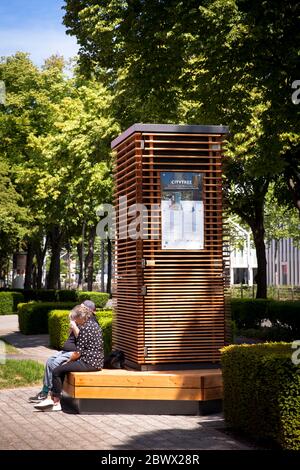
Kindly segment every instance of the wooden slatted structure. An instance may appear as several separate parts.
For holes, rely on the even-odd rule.
[[[203,363],[214,363],[220,360],[219,350],[224,344],[229,334],[229,316],[224,293],[225,284],[224,269],[227,261],[224,257],[222,206],[222,142],[228,128],[221,126],[135,124],[113,141],[112,146],[116,153],[115,181],[116,232],[114,261],[115,285],[114,293],[116,314],[113,329],[113,346],[124,351],[129,364],[137,368],[166,367],[177,364],[182,368]],[[204,232],[204,245],[202,249],[162,249],[161,194],[161,172],[189,172],[200,174],[203,182]],[[130,236],[135,225],[129,207],[133,204],[143,204],[149,212],[143,214],[143,237],[135,239]]]

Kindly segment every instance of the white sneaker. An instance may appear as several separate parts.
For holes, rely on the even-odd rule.
[[[51,411],[62,411],[62,408],[60,402],[58,402],[54,403],[54,404]]]
[[[54,404],[54,401],[50,398],[46,398],[46,399],[39,403],[40,404],[34,405],[34,409],[35,408],[39,410],[42,410],[50,408],[52,408]]]

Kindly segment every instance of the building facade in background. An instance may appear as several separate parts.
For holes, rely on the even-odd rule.
[[[270,286],[282,286],[286,285],[293,286],[300,286],[300,248],[293,244],[293,239],[289,239],[273,240],[266,245],[267,269],[267,284]],[[231,274],[231,284],[246,284],[253,285],[257,271],[257,262],[255,250],[254,248],[247,249],[246,242],[243,250],[232,249],[231,254],[231,266],[230,270]]]

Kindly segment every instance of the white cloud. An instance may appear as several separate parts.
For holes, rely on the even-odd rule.
[[[53,54],[58,54],[62,55],[67,59],[76,55],[78,51],[78,46],[74,37],[67,36],[62,28],[61,30],[47,29],[16,29],[0,30],[0,56],[6,56],[14,54],[18,51],[28,52],[33,62],[39,66],[43,64],[44,60]]]

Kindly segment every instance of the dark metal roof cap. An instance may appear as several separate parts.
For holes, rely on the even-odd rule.
[[[137,123],[131,126],[111,142],[111,148],[114,148],[128,137],[136,132],[142,132],[165,133],[174,133],[207,134],[227,134],[229,130],[228,126],[218,125],[185,125],[163,124],[149,124]]]

